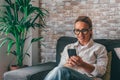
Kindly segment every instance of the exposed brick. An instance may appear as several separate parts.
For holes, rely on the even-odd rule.
[[[116,0],[116,3],[120,3],[120,0]]]
[[[79,2],[77,1],[72,1],[71,4],[72,6],[77,5],[79,5]]]
[[[110,0],[99,0],[99,3],[104,3],[102,4],[109,3]]]
[[[41,35],[43,35],[45,40],[44,41],[43,43],[46,44],[47,47],[45,48],[42,47],[42,53],[41,51],[42,61],[44,62],[51,61],[55,61],[56,51],[56,44],[59,37],[64,36],[74,36],[74,33],[72,32],[74,24],[75,19],[80,15],[86,15],[90,17],[92,19],[93,23],[93,38],[96,39],[120,39],[120,4],[120,0],[42,0],[42,7],[47,9],[50,13],[49,15],[50,15],[47,19],[46,24],[47,22],[47,27],[45,30],[47,31],[42,31]]]

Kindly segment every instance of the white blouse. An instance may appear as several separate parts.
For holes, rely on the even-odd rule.
[[[105,73],[108,60],[107,51],[105,47],[101,44],[95,42],[91,39],[88,44],[84,46],[80,45],[78,41],[74,43],[70,44],[69,44],[66,46],[61,54],[61,59],[59,65],[60,66],[64,65],[69,57],[68,54],[67,50],[70,49],[76,49],[76,51],[77,55],[81,57],[84,62],[94,65],[95,68],[91,74],[88,73],[84,70],[79,68],[78,70],[75,66],[73,69],[81,73],[86,74],[90,77],[96,77],[96,80],[101,80],[99,78],[105,74],[103,73]],[[98,76],[98,79],[97,78]]]

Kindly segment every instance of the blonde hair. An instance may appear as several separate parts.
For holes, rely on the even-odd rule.
[[[89,28],[93,29],[92,28],[92,23],[91,19],[87,16],[80,16],[76,19],[75,23],[81,21],[82,22],[86,22],[84,23],[88,24]]]

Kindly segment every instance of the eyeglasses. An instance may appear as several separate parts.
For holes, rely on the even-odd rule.
[[[76,35],[79,35],[80,33],[80,32],[85,35],[87,34],[90,29],[91,28],[87,29],[81,29],[83,30],[75,29],[73,30]]]

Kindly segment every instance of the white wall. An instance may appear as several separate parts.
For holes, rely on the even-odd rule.
[[[8,56],[6,56],[6,54],[5,54],[5,47],[2,48],[0,48],[0,80],[2,80],[2,75],[4,73],[4,71],[6,71],[6,67],[7,67],[7,65],[9,62],[7,61],[8,60]],[[0,6],[3,3],[3,0],[0,0]],[[5,59],[5,58],[7,58]],[[1,37],[1,36],[0,36]],[[7,60],[6,59],[7,59]]]
[[[36,43],[32,43],[32,45],[29,50],[30,57],[27,57],[27,55],[24,61],[24,63],[29,65],[29,66],[37,64],[40,62],[40,56],[39,52],[40,52],[39,46],[39,42],[34,42]],[[32,36],[29,38],[31,39],[26,42],[29,44],[29,42],[32,38],[36,38],[39,37],[39,29],[37,28],[33,29],[31,29],[28,34],[28,36]],[[31,0],[31,4],[33,4],[35,6],[39,6],[39,0]],[[29,45],[26,44],[25,46],[27,47]],[[38,21],[39,21],[39,20],[38,19]]]
[[[7,71],[8,69],[8,65],[13,62],[14,62],[15,57],[12,55],[8,55],[10,56],[6,55],[6,46],[5,46],[1,48],[0,49],[0,80],[2,80],[3,73]]]
[[[0,80],[2,80],[3,73],[7,71],[8,67],[8,65],[12,63],[13,64],[15,60],[14,61],[15,57],[14,55],[6,55],[6,47],[7,49],[6,45],[1,48],[0,49]],[[39,58],[38,60],[39,56],[38,56],[39,52],[38,43],[34,43],[31,47],[29,51],[30,53],[30,57],[26,57],[26,60],[25,58],[24,63],[30,66],[30,65],[37,64],[39,62]],[[38,31],[40,30],[37,29],[34,31],[31,30],[29,34],[30,36],[31,34],[31,38],[34,37],[38,37],[38,33],[40,33]],[[5,3],[3,1],[5,0],[0,0],[0,5]],[[26,48],[28,46],[26,43]],[[29,43],[29,39],[27,42]]]

